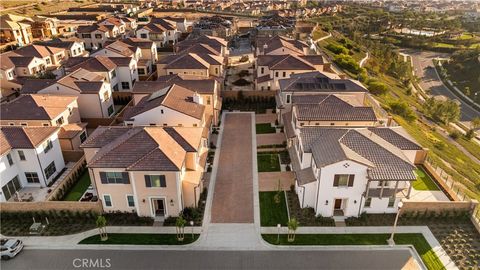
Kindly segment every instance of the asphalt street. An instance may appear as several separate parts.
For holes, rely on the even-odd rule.
[[[460,121],[469,121],[476,117],[480,117],[480,112],[476,110],[460,99],[446,87],[438,76],[434,68],[433,59],[438,57],[443,58],[449,58],[448,54],[435,52],[411,50],[405,50],[404,52],[412,56],[413,64],[415,73],[421,80],[419,83],[422,88],[434,95],[442,95],[452,99],[458,100],[460,102],[461,110],[461,114]]]
[[[278,270],[283,269],[380,269],[384,270],[393,269],[402,269],[409,262],[411,255],[407,249],[377,250],[347,249],[337,250],[307,251],[303,250],[293,251],[223,251],[163,250],[25,250],[14,259],[1,262],[1,270],[18,269],[46,269],[50,270],[63,269],[197,269],[274,269]]]

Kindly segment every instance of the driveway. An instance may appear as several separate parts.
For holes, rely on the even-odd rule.
[[[252,114],[242,113],[228,113],[225,117],[222,139],[220,148],[219,159],[215,183],[212,208],[211,213],[211,223],[254,223],[253,206],[253,170],[252,159],[253,155],[252,150]]]
[[[425,91],[429,91],[431,95],[442,95],[459,101],[461,106],[461,114],[460,121],[470,121],[476,117],[480,117],[480,113],[455,95],[450,89],[446,87],[438,76],[434,68],[433,59],[436,58],[448,58],[449,54],[435,52],[411,50],[405,50],[404,52],[412,56],[413,66],[416,76],[420,78],[420,85]]]

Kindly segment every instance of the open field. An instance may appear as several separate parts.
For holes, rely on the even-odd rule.
[[[10,13],[13,14],[26,16],[30,16],[46,14],[50,14],[58,12],[65,11],[69,8],[82,6],[94,3],[94,1],[90,0],[63,1],[56,0],[44,1],[40,1],[36,0],[34,1],[2,1],[1,5],[7,8],[6,5],[10,5],[8,8],[16,8],[12,9],[4,10],[4,8],[0,9],[0,14]],[[36,4],[34,5],[28,5],[30,4]],[[25,4],[24,2],[29,2]]]

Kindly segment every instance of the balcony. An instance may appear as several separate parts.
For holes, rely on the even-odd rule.
[[[395,189],[391,188],[384,188],[382,194],[381,188],[370,188],[368,191],[368,197],[377,198],[385,198],[392,197],[395,193],[395,196],[397,198],[405,198],[407,197],[408,189],[397,189],[396,195],[395,192]]]

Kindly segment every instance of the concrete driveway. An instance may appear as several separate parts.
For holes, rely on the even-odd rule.
[[[253,168],[252,159],[253,155],[252,148],[252,115],[244,113],[230,113],[225,116],[223,135],[218,152],[220,150],[218,166],[215,183],[211,213],[211,223],[254,223],[253,206]]]

